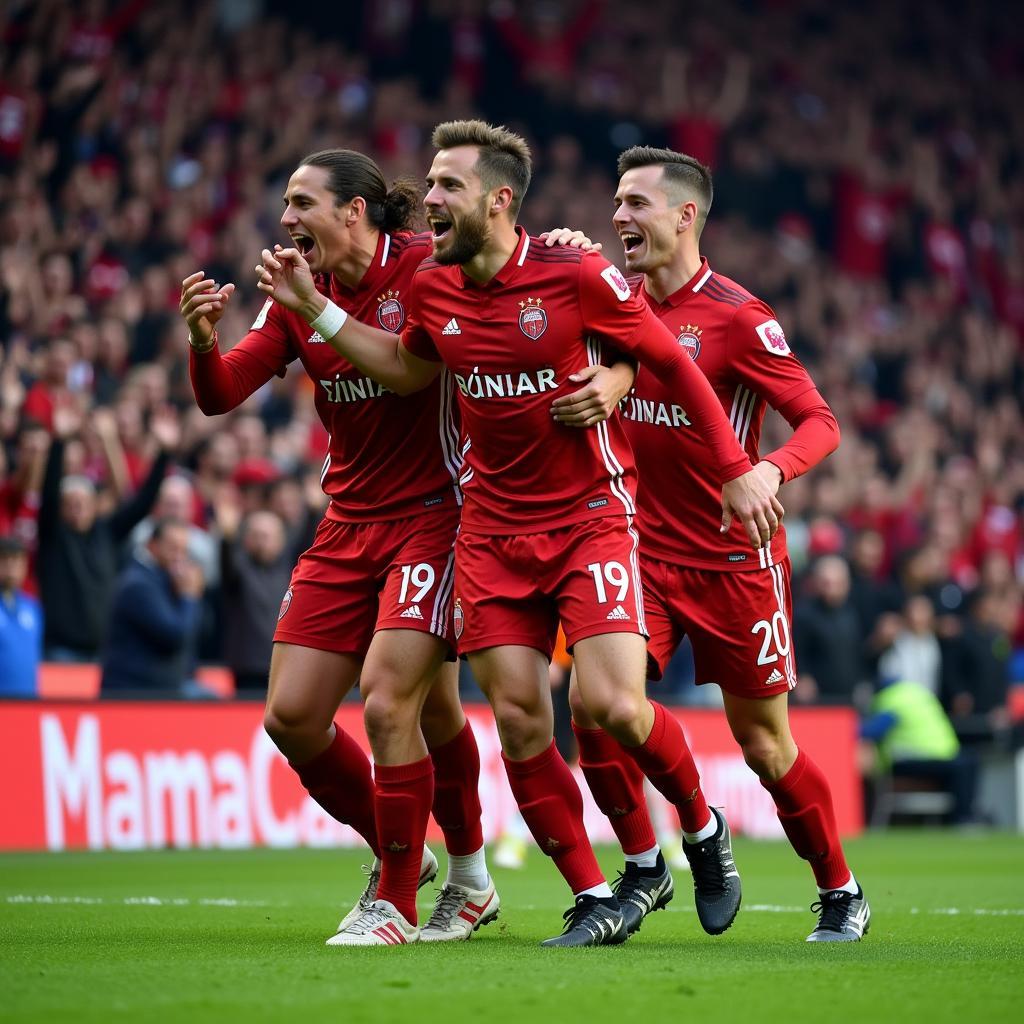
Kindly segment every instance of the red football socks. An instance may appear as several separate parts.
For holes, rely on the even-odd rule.
[[[397,766],[375,765],[375,804],[382,871],[378,889],[378,899],[390,901],[411,924],[417,924],[416,898],[428,819],[433,798],[434,772],[432,760],[428,757],[419,761]]]
[[[523,818],[543,853],[550,857],[575,894],[594,887],[605,881],[584,828],[582,796],[570,770],[553,743],[541,754],[522,761],[513,761],[502,755],[509,782]]]
[[[585,729],[573,722],[572,727],[577,740],[580,756],[580,767],[598,807],[608,818],[622,849],[625,854],[639,854],[652,849],[657,842],[644,795],[644,775],[636,763],[613,737],[602,729]]]
[[[831,795],[827,780],[815,763],[800,750],[795,762],[785,776],[773,783],[761,782],[771,795],[776,805],[779,819],[790,842],[797,854],[810,863],[818,886],[823,889],[836,889],[849,882],[850,874],[839,839]]]
[[[475,853],[484,845],[481,820],[482,811],[479,796],[479,782],[480,764],[478,747],[468,720],[463,728],[452,740],[429,752],[433,764],[435,781],[433,805],[433,815],[443,833],[447,852],[452,855],[463,856]]]
[[[698,832],[708,824],[711,813],[700,786],[699,774],[679,722],[658,703],[650,701],[655,717],[653,728],[647,740],[639,747],[623,747],[655,787],[676,807],[683,830],[692,833]]]
[[[289,763],[312,798],[335,819],[352,827],[370,846],[375,855],[379,855],[374,807],[374,787],[370,762],[366,754],[350,736],[335,725],[335,735],[329,746],[312,760],[302,765]]]

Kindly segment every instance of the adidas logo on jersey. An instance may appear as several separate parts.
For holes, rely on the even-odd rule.
[[[413,604],[401,613],[400,617],[421,620],[423,620],[423,616],[419,607],[418,604]]]
[[[321,336],[319,332],[314,332],[307,340],[307,344],[325,344],[325,339]]]
[[[630,615],[625,610],[621,604],[619,604],[610,612],[608,614],[606,618],[609,620],[626,621],[630,621]]]
[[[461,329],[458,324],[456,319],[453,317],[445,326],[442,331],[442,335],[461,335]]]
[[[771,685],[784,681],[784,676],[776,667],[765,682],[765,685]]]

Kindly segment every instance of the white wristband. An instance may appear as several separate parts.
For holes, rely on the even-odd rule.
[[[348,319],[348,314],[332,301],[328,300],[324,309],[309,325],[327,341],[334,337],[342,328]]]

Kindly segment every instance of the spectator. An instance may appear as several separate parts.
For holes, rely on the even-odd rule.
[[[880,617],[898,612],[901,603],[899,586],[884,572],[885,542],[883,536],[876,530],[867,528],[858,531],[853,537],[850,545],[851,599],[857,611],[862,628],[869,637],[874,631]],[[789,510],[787,505],[787,532]]]
[[[0,697],[33,697],[37,694],[39,662],[41,657],[43,625],[42,612],[38,602],[22,589],[28,567],[28,554],[21,539],[7,535],[0,537]]]
[[[133,556],[117,580],[110,616],[109,631],[102,658],[102,694],[107,695],[118,692],[133,691],[163,695],[184,693],[194,670],[196,636],[199,624],[200,602],[204,583],[200,567],[188,558],[189,525],[181,520],[164,519],[155,523],[149,542]]]
[[[152,511],[134,527],[130,536],[131,548],[145,545],[151,535],[155,523],[162,519],[174,519],[189,523],[189,557],[201,567],[207,587],[216,586],[219,581],[219,562],[216,542],[209,532],[194,524],[197,518],[202,516],[201,504],[191,480],[179,471],[165,477],[161,483]]]
[[[800,701],[853,704],[864,682],[863,657],[863,632],[850,596],[850,572],[845,559],[835,555],[827,555],[818,559],[812,567],[810,580],[811,594],[797,604],[794,615],[794,632],[799,683],[793,695]]]
[[[942,658],[940,644],[935,632],[935,611],[930,599],[923,595],[913,595],[905,602],[902,618],[890,645],[880,656],[878,670],[880,678],[910,679],[916,681],[936,697],[940,696],[941,684]]]
[[[44,428],[27,419],[14,437],[15,451],[9,473],[0,479],[0,533],[12,533],[24,542],[30,555],[35,555],[37,539],[37,523],[43,474],[49,443],[49,436]],[[32,565],[25,587],[33,594],[38,590]]]
[[[945,702],[958,735],[965,742],[990,742],[1005,731],[1009,724],[1008,696],[1011,647],[1005,614],[1006,605],[997,592],[981,589],[970,598],[968,616],[959,635],[950,641],[948,653],[948,669],[944,678]]]
[[[82,475],[63,477],[64,447],[82,426],[82,416],[71,406],[56,410],[54,424],[56,433],[47,458],[40,508],[38,575],[42,602],[46,612],[45,652],[50,660],[85,661],[95,659],[101,648],[110,607],[110,600],[119,561],[120,546],[151,507],[179,437],[176,416],[166,413],[153,417],[149,429],[161,448],[140,491],[106,515],[100,513],[95,483]]]
[[[972,755],[962,752],[955,731],[936,696],[920,684],[908,680],[888,679],[883,682],[871,704],[871,714],[861,725],[860,736],[874,744],[877,755],[876,768],[897,778],[928,779],[951,793],[954,799],[952,822],[965,825],[973,820],[977,773],[976,761]]]
[[[292,569],[299,553],[288,545],[284,524],[279,516],[269,511],[255,511],[242,520],[240,507],[236,503],[222,502],[217,507],[217,524],[221,533],[221,589],[224,631],[223,647],[224,661],[234,676],[236,691],[244,695],[265,695],[277,618],[288,589]]]

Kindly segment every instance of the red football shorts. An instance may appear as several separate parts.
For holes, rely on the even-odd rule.
[[[745,698],[767,697],[793,688],[797,682],[792,640],[791,566],[789,559],[768,568],[741,572],[715,571],[685,567],[645,557],[642,562],[645,611],[650,638],[648,645],[650,679],[659,679],[685,633],[693,647],[696,684],[718,683],[724,691]]]
[[[539,649],[550,660],[561,619],[569,649],[580,639],[605,633],[626,632],[646,635],[638,556],[639,538],[629,517],[605,517],[546,532],[507,536],[460,533],[456,545],[456,575],[454,631],[460,655],[495,646],[518,645]]]
[[[300,556],[283,599],[274,640],[318,649],[364,657],[375,631],[385,629],[407,629],[429,632],[451,643],[451,604],[454,575],[452,547],[458,527],[458,512],[453,510],[381,522],[355,524],[334,522],[325,518],[319,525],[312,546]]]

